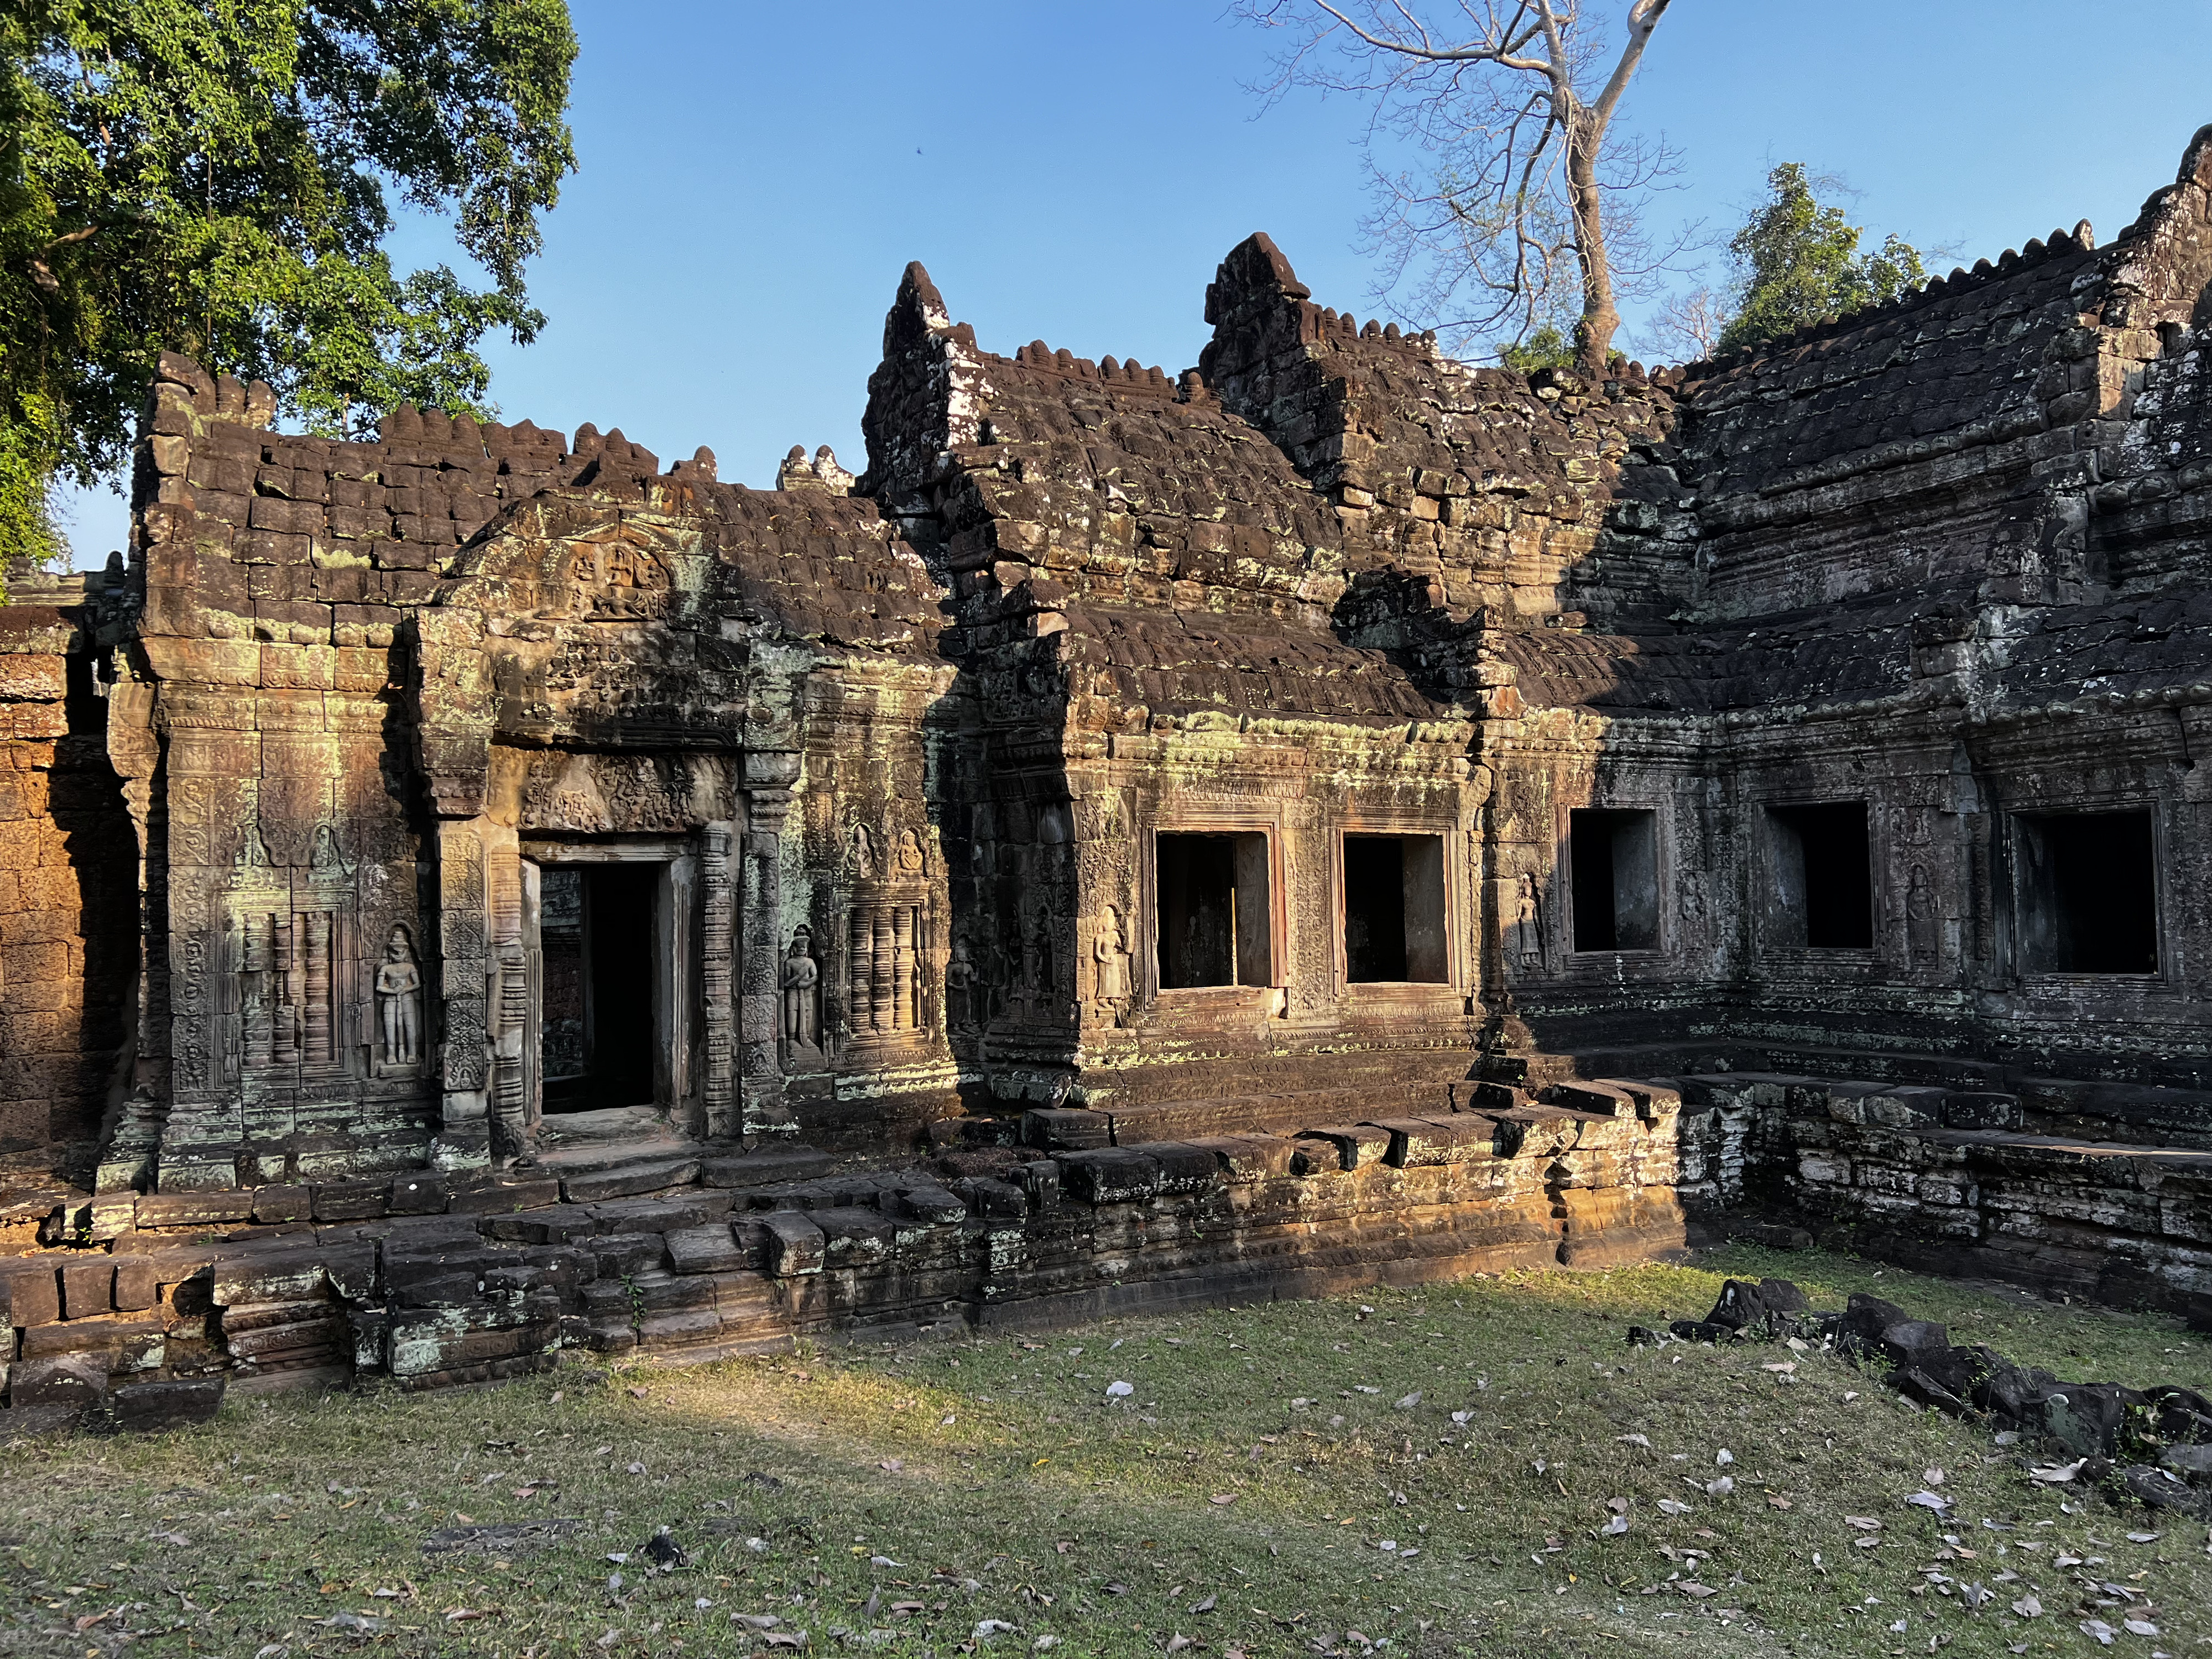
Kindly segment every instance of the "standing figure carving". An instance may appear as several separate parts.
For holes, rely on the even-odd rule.
[[[421,1004],[422,978],[409,928],[402,922],[392,927],[374,980],[381,1045],[380,1059],[384,1066],[411,1069],[421,1062]]]
[[[1130,958],[1122,918],[1116,908],[1107,906],[1101,930],[1094,941],[1097,1001],[1113,1012],[1117,1023],[1125,1013],[1131,994],[1129,967]]]
[[[1537,878],[1533,872],[1522,872],[1516,885],[1515,926],[1515,954],[1520,964],[1526,968],[1540,968],[1543,962],[1542,903]]]
[[[982,1023],[977,1008],[979,976],[966,935],[961,934],[953,939],[945,970],[948,1027],[956,1030],[975,1030]]]
[[[852,836],[851,860],[854,874],[860,880],[874,880],[878,875],[877,860],[872,836],[866,825],[855,823]]]
[[[1055,945],[1050,913],[1042,908],[1036,913],[1026,956],[1024,977],[1032,1018],[1050,1018],[1055,1012],[1059,980]]]
[[[818,986],[820,969],[811,955],[811,930],[803,926],[796,930],[784,961],[781,977],[784,1058],[787,1070],[803,1061],[820,1062]]]
[[[1938,920],[1936,900],[1928,871],[1923,865],[1914,864],[1910,870],[1905,902],[1910,951],[1914,961],[1932,962],[1938,957]]]

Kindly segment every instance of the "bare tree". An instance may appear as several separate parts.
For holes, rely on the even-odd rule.
[[[1278,58],[1271,95],[1300,84],[1366,97],[1375,107],[1365,140],[1382,204],[1368,228],[1392,264],[1385,290],[1412,287],[1409,311],[1466,339],[1510,324],[1520,338],[1572,317],[1576,361],[1585,373],[1601,374],[1620,321],[1618,281],[1656,268],[1632,221],[1635,201],[1672,162],[1663,147],[1614,138],[1612,124],[1669,0],[1630,0],[1619,55],[1597,39],[1614,9],[1598,0],[1238,0],[1242,14],[1264,27],[1291,31],[1291,43]],[[1391,151],[1408,142],[1435,158],[1427,178],[1389,165]]]
[[[1661,361],[1687,362],[1711,360],[1734,312],[1726,295],[1706,284],[1686,292],[1668,295],[1637,333]]]

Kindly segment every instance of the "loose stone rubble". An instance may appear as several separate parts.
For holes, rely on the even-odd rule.
[[[2192,1389],[2168,1384],[2138,1389],[2109,1382],[2067,1382],[2040,1368],[2024,1367],[1984,1344],[1954,1345],[1944,1324],[1915,1319],[1905,1309],[1876,1296],[1854,1292],[1844,1311],[1814,1312],[1802,1291],[1790,1279],[1767,1279],[1753,1283],[1728,1279],[1705,1321],[1673,1321],[1665,1337],[1644,1327],[1629,1328],[1629,1343],[1650,1347],[1672,1339],[1692,1342],[1793,1338],[1792,1346],[1832,1351],[1845,1358],[1888,1366],[1886,1383],[1917,1404],[1960,1418],[1985,1421],[2010,1443],[2029,1436],[2036,1444],[2074,1461],[2035,1468],[2030,1477],[2042,1482],[2104,1488],[2117,1498],[2212,1519],[2212,1401]]]
[[[2082,225],[1747,357],[1605,379],[1466,368],[1417,337],[1320,307],[1264,235],[1232,249],[1206,295],[1214,337],[1193,370],[981,345],[915,264],[899,284],[867,396],[866,471],[794,448],[769,491],[722,483],[707,451],[668,467],[616,431],[561,434],[400,407],[359,442],[275,433],[269,392],[162,358],[137,455],[131,550],[87,576],[12,575],[0,628],[0,1239],[12,1413],[191,1412],[228,1386],[387,1375],[418,1385],[509,1374],[573,1348],[715,1353],[826,1330],[1032,1319],[1522,1265],[1616,1263],[1678,1249],[1696,1216],[2212,1318],[2212,1096],[2203,744],[2212,709],[2208,386],[2197,315],[2212,278],[2212,137],[2198,136],[2172,185],[2106,247]]]

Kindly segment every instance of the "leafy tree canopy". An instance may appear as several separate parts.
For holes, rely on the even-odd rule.
[[[1565,368],[1572,365],[1576,356],[1572,341],[1556,326],[1549,324],[1539,327],[1522,341],[1499,340],[1492,346],[1501,365],[1519,374],[1529,374],[1546,368]]]
[[[1718,337],[1717,349],[1725,353],[1762,343],[1829,316],[1838,316],[1896,296],[1925,281],[1920,252],[1893,234],[1876,252],[1859,252],[1863,229],[1849,222],[1842,209],[1820,202],[1803,165],[1792,162],[1778,166],[1768,173],[1769,196],[1729,244],[1738,271],[1736,313]]]
[[[575,161],[564,112],[576,43],[564,0],[13,0],[0,8],[0,556],[56,552],[46,491],[58,476],[88,485],[119,469],[160,349],[184,349],[216,372],[269,381],[283,410],[331,436],[357,434],[399,400],[486,415],[489,372],[475,347],[495,327],[527,343],[544,322],[527,301],[524,268],[540,246],[539,220]],[[399,274],[386,251],[397,204],[444,221],[486,280],[475,286],[446,264]]]

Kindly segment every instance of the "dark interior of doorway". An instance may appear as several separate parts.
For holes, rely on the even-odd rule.
[[[544,1112],[552,1113],[650,1104],[653,1098],[653,971],[652,947],[659,871],[654,866],[545,867],[540,876],[541,1051]]]

